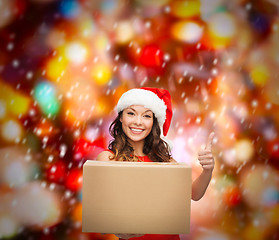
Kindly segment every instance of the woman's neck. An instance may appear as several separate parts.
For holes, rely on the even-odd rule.
[[[144,156],[145,154],[143,152],[144,141],[135,142],[133,141],[129,141],[129,142],[132,146],[134,150],[134,154],[137,156]]]

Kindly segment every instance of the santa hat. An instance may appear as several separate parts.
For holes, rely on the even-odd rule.
[[[116,111],[119,112],[132,105],[141,105],[151,110],[154,114],[157,119],[159,125],[161,129],[163,136],[161,136],[164,140],[168,142],[164,136],[166,136],[168,132],[170,125],[172,117],[172,111],[171,98],[170,94],[167,90],[158,88],[142,87],[144,88],[136,88],[129,90],[123,94],[120,98],[116,107]],[[169,143],[170,148],[172,143]]]

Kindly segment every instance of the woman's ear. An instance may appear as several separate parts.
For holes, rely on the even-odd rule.
[[[122,124],[123,118],[123,112],[122,110],[119,114],[119,119]]]

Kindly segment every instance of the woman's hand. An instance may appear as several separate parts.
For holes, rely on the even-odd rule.
[[[143,236],[143,234],[113,234],[119,238],[124,239],[128,239],[132,238],[139,237]]]
[[[207,143],[205,147],[201,148],[199,152],[198,153],[198,159],[204,171],[210,171],[212,172],[214,168],[214,158],[212,152],[212,144],[214,136],[214,132],[210,132],[212,133],[209,135]]]

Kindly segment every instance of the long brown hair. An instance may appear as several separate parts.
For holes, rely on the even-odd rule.
[[[116,118],[111,124],[109,128],[109,133],[114,139],[109,143],[108,149],[114,153],[114,157],[110,160],[114,159],[118,161],[139,161],[138,157],[135,156],[133,147],[130,144],[126,135],[122,129],[122,124],[120,120],[123,113],[121,110]],[[143,153],[149,157],[152,161],[157,162],[170,162],[171,157],[170,152],[168,145],[165,141],[160,138],[161,132],[158,122],[154,114],[153,115],[153,124],[152,129],[148,136],[146,137],[144,142]]]

